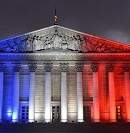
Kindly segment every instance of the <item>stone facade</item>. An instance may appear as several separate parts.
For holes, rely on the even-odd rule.
[[[90,35],[82,33],[55,25],[47,28],[10,39],[0,41],[0,84],[1,82],[0,93],[1,98],[0,105],[0,121],[3,122],[72,122],[123,122],[130,122],[130,116],[129,114],[130,110],[130,82],[129,78],[130,56],[130,46]]]

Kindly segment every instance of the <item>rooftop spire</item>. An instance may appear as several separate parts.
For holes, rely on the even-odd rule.
[[[57,20],[57,15],[56,8],[56,4],[55,7],[55,12],[54,21],[54,25],[58,25]]]

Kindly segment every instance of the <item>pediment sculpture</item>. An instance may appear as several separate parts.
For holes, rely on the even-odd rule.
[[[64,32],[64,30],[59,27],[53,27],[50,32],[42,34],[35,33],[21,36],[8,39],[1,41],[0,42],[0,51],[3,52],[32,52],[48,50],[64,50],[62,51],[68,50],[81,52],[85,53],[90,52],[99,52],[97,53],[104,52],[130,52],[130,47],[126,45],[120,44],[122,43],[117,43],[113,41],[110,41],[105,39],[99,38],[89,35],[83,35],[78,33],[74,33],[71,31],[70,30],[71,34],[68,34]]]

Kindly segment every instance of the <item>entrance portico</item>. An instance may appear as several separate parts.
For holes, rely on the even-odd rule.
[[[129,80],[130,54],[130,46],[112,41],[79,32],[56,25],[38,31],[26,34],[22,36],[11,38],[6,40],[0,41],[0,80],[1,85],[0,88],[0,122],[47,122],[45,123],[56,122],[103,122],[130,121],[130,114],[129,116],[130,109],[129,105],[130,101],[130,90],[129,92],[130,84]]]

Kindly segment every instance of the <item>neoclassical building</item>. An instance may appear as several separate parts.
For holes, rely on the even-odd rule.
[[[0,122],[72,122],[115,122],[117,121],[130,122],[130,68],[130,46],[128,45],[105,39],[73,30],[56,25],[43,29],[0,41]]]

